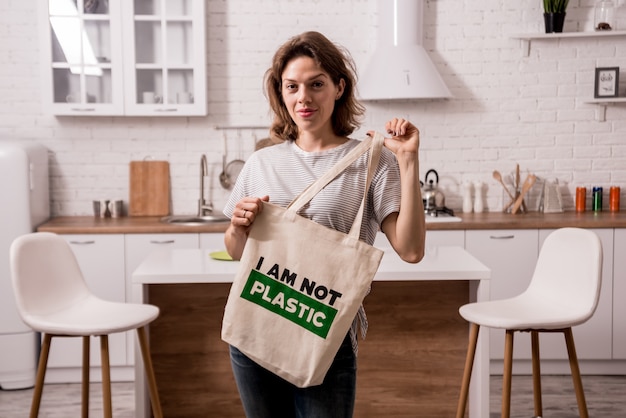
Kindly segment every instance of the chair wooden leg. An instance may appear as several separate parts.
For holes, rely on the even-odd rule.
[[[148,383],[153,414],[154,418],[163,418],[163,415],[159,397],[158,390],[150,353],[147,335],[146,333],[145,326],[137,329],[137,332],[145,370]]]
[[[576,351],[573,336],[572,329],[567,327],[564,332],[568,354],[572,376],[574,386],[579,410],[579,414],[581,418],[588,418],[588,412],[584,393],[582,383]]]
[[[513,354],[514,334],[514,330],[506,330],[505,341],[504,367],[503,374],[502,402],[501,409],[501,418],[509,418],[510,414],[511,389],[512,377],[512,360]]]
[[[541,377],[540,359],[539,340],[539,332],[534,330],[531,333],[532,359],[533,388],[534,399],[535,417],[542,417],[542,400]]]
[[[81,401],[81,418],[88,418],[89,414],[89,404],[90,364],[90,336],[83,336],[82,347],[82,378]]]
[[[456,418],[463,418],[466,410],[469,388],[475,355],[479,332],[479,325],[471,322],[470,329],[469,340],[464,371],[461,390],[457,407]]]
[[[40,406],[43,388],[51,342],[52,336],[48,334],[44,334],[44,338],[41,349],[40,354],[33,398],[31,405],[30,418],[37,418]]]
[[[102,386],[103,396],[103,412],[104,418],[112,418],[112,409],[111,390],[110,369],[109,356],[108,335],[100,335],[101,351]]]

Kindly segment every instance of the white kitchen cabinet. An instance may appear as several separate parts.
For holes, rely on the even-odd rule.
[[[123,235],[115,234],[91,234],[87,235],[61,235],[71,246],[87,284],[92,292],[103,299],[120,302],[124,302],[126,298],[126,284],[124,268],[124,240]],[[66,338],[58,337],[53,339],[48,362],[49,372],[47,376],[47,382],[60,381],[80,381],[80,368],[82,364],[82,338]],[[126,340],[126,333],[117,333],[109,336],[110,363],[112,367],[127,365]],[[100,348],[100,337],[91,337],[90,364],[95,367],[101,365]],[[100,370],[94,368],[91,374],[93,380],[100,379]]]
[[[598,235],[601,241],[603,250],[602,285],[598,306],[592,318],[584,324],[573,327],[573,332],[578,358],[586,360],[610,360],[612,355],[612,329],[613,323],[612,319],[613,311],[612,295],[613,291],[612,281],[613,273],[613,229],[589,229]],[[542,360],[564,360],[568,359],[565,341],[562,333],[548,334],[543,332],[540,336],[540,353]],[[555,230],[541,229],[539,237],[541,246],[549,234]]]
[[[426,251],[435,247],[442,246],[454,246],[465,247],[465,230],[427,230],[425,241]],[[391,245],[383,232],[379,232],[376,237],[374,244],[375,247],[384,249],[391,248]]]
[[[183,116],[206,115],[207,108],[206,99],[205,0],[49,0],[41,3],[41,30],[43,58],[43,96],[44,108],[57,115],[84,115]]]
[[[124,29],[127,34],[124,45],[125,79],[126,93],[125,97],[126,115],[152,115],[161,116],[176,115],[203,116],[207,114],[206,85],[205,14],[205,0],[136,0],[123,2],[122,11]]]
[[[224,233],[201,233],[199,236],[199,242],[200,248],[214,251],[218,251],[225,250],[224,237]]]
[[[613,305],[613,359],[626,360],[626,229],[614,229],[614,250],[613,291],[612,297]]]
[[[199,248],[199,239],[197,233],[180,233],[178,234],[128,234],[124,236],[125,246],[125,260],[126,290],[130,300],[130,295],[132,295],[132,275],[134,271],[147,256],[151,252],[158,248]],[[134,350],[135,338],[129,338],[127,342],[127,361],[130,365],[134,363]]]
[[[57,115],[123,115],[123,99],[122,42],[121,13],[119,0],[92,2],[84,0],[73,1],[67,0],[51,0],[40,3],[41,15],[40,21],[42,38],[43,69],[42,78],[42,89],[44,108]]]
[[[538,230],[468,230],[465,234],[466,250],[491,269],[490,291],[492,300],[508,298],[521,293],[527,288],[535,268],[538,254]],[[490,355],[492,360],[502,360],[504,356],[504,329],[489,329],[490,335]],[[530,336],[524,333],[516,333],[514,347],[514,359],[531,359]],[[502,373],[501,369],[494,367],[492,373]]]
[[[427,252],[429,248],[441,246],[454,246],[465,247],[465,231],[461,230],[427,230],[426,235],[425,243]]]

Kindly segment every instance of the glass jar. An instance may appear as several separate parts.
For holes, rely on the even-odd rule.
[[[606,31],[615,29],[615,3],[611,0],[598,0],[595,4],[595,12],[594,27],[595,31]]]

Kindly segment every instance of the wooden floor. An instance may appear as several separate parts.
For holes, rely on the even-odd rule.
[[[583,380],[590,418],[624,418],[626,409],[626,376],[583,376]],[[569,418],[578,417],[570,376],[544,376],[542,380],[543,390],[544,414],[545,418]],[[68,418],[80,416],[80,384],[53,384],[45,387],[39,418]],[[12,391],[0,391],[0,418],[27,418],[33,390],[31,389]],[[514,376],[513,381],[512,418],[528,418],[532,416],[532,384],[529,376]],[[114,383],[112,387],[114,418],[134,418],[133,383]],[[501,379],[497,376],[491,376],[491,418],[499,417]],[[90,417],[102,417],[100,384],[93,383],[91,387],[91,400]],[[415,417],[433,418],[416,413]],[[185,418],[183,417],[166,417],[170,418]],[[387,418],[394,418],[390,414]]]

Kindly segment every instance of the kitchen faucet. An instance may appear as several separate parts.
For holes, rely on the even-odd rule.
[[[198,203],[198,212],[197,217],[205,216],[213,211],[213,205],[211,201],[207,203],[204,196],[205,188],[204,183],[204,179],[208,174],[207,162],[206,155],[202,154],[200,162],[200,191]]]

